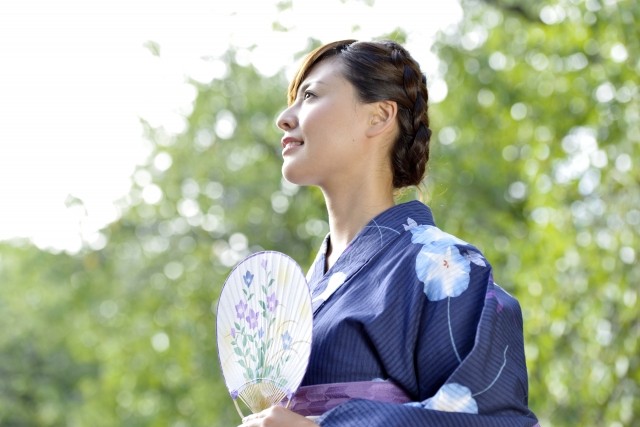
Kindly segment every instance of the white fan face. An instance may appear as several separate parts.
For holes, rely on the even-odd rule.
[[[270,401],[281,395],[275,403],[270,403],[267,407],[278,402],[285,396],[291,397],[301,382],[306,371],[311,348],[313,318],[309,288],[301,269],[292,258],[277,252],[259,252],[245,259],[231,273],[224,284],[219,300],[217,316],[217,340],[220,363],[227,387],[234,401],[239,395],[254,410],[267,404],[253,401],[259,400]],[[265,384],[256,388],[251,385]],[[263,390],[256,394],[257,389]]]

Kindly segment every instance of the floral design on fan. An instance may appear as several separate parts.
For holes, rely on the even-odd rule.
[[[237,320],[231,329],[232,346],[237,364],[244,369],[244,377],[249,382],[255,381],[275,375],[275,382],[281,386],[287,385],[287,380],[281,377],[281,372],[284,365],[291,357],[290,353],[294,344],[293,339],[288,330],[281,334],[282,342],[282,347],[277,358],[271,358],[267,356],[271,347],[279,345],[272,335],[273,333],[270,329],[276,321],[276,315],[282,305],[278,299],[277,293],[272,290],[275,280],[267,267],[267,261],[263,260],[260,265],[266,272],[265,283],[258,283],[252,287],[254,277],[258,281],[261,275],[257,276],[248,270],[242,276],[245,287],[241,288],[244,296],[235,307]],[[257,310],[249,307],[249,302],[255,297],[259,306]]]
[[[270,312],[274,312],[279,302],[276,298],[276,294],[272,292],[272,295],[268,297],[267,298],[266,302],[267,306],[267,308]]]
[[[246,310],[248,308],[248,304],[246,303],[242,300],[240,300],[238,304],[235,306],[236,312],[237,317],[240,319],[244,319]]]
[[[291,347],[292,342],[292,338],[287,330],[282,336],[282,341],[283,349],[285,350],[289,350]]]
[[[245,318],[249,325],[250,330],[251,329],[255,329],[258,325],[258,313],[256,312],[252,309],[249,310],[249,315]]]
[[[249,288],[253,280],[254,276],[248,269],[243,277],[244,282],[247,286]]]

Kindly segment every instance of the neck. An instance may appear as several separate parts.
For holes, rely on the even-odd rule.
[[[388,188],[374,179],[370,179],[351,185],[338,185],[333,188],[321,187],[326,201],[331,235],[330,245],[327,249],[327,254],[330,259],[327,264],[328,269],[355,237],[375,216],[395,205],[392,188]]]

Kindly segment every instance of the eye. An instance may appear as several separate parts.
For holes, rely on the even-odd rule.
[[[315,96],[315,94],[309,91],[305,91],[303,95],[303,99],[309,99],[311,97]]]

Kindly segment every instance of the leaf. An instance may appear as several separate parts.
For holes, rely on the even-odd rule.
[[[407,231],[418,226],[415,220],[411,219],[412,218],[407,218],[407,225],[403,224],[404,230]]]
[[[254,341],[254,337],[253,335],[249,335],[248,338],[250,342],[251,340],[252,344]]]
[[[470,251],[464,255],[465,259],[469,260],[468,261],[477,265],[485,267],[486,265],[485,259],[479,254],[479,253]]]
[[[271,372],[273,371],[274,367],[271,365],[267,365],[269,366],[265,367],[263,374],[264,377],[268,377]]]
[[[253,361],[255,362],[256,360],[255,356],[253,355],[250,356]]]
[[[239,348],[237,347],[234,348],[235,353],[239,356],[243,356],[243,354]]]
[[[253,294],[249,295],[249,296],[247,300],[248,301],[249,301],[253,298],[254,294]]]
[[[263,285],[262,284],[261,288],[265,294],[267,294],[267,290],[265,286]]]
[[[243,346],[246,347],[247,343],[247,337],[245,334],[243,337]]]
[[[234,322],[234,325],[237,330],[240,330],[241,329],[240,325],[236,322]]]
[[[243,360],[238,360],[238,364],[244,368],[246,368],[246,366]]]
[[[261,309],[266,310],[266,305],[264,301],[260,300],[259,303],[259,305],[263,308]]]
[[[237,346],[237,344],[234,339],[231,343],[232,346]]]
[[[254,374],[252,369],[251,368],[247,368],[247,372],[249,377],[249,379],[254,379]]]
[[[268,287],[271,287],[275,280],[272,278],[269,282]]]

